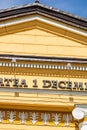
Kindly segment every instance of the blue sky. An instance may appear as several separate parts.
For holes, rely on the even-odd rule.
[[[46,5],[51,6],[58,9],[62,10],[75,15],[85,18],[87,18],[87,0],[40,0],[41,3]],[[0,0],[0,9],[4,9],[12,7],[26,4],[32,3],[35,1],[33,0]]]

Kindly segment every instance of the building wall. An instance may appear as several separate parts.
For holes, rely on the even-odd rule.
[[[19,25],[3,28],[1,29],[4,29],[4,34],[0,34],[0,54],[9,54],[18,55],[25,56],[23,55],[30,56],[40,56],[59,57],[80,58],[87,58],[87,48],[86,37],[76,34],[74,34],[63,29],[57,28],[57,29],[47,25],[44,25],[40,22],[38,26],[36,21],[25,23],[24,23],[19,26]],[[9,92],[0,92],[0,112],[6,111],[30,111],[34,112],[35,111],[47,113],[51,113],[55,112],[62,113],[63,116],[64,112],[66,115],[70,113],[72,116],[72,111],[76,103],[77,104],[86,104],[86,96],[74,95],[67,94],[65,88],[65,94],[53,94],[31,93],[27,93],[13,92],[12,90]],[[74,86],[74,82],[81,82],[85,83],[86,81],[87,76],[87,72],[78,70],[79,71],[73,70],[61,70],[41,68],[36,69],[36,68],[17,67],[11,66],[11,67],[2,65],[4,66],[0,66],[0,78],[2,78],[5,85],[3,86],[6,86],[6,82],[3,80],[6,78],[12,78],[12,82],[11,82],[10,83],[10,87],[13,88],[13,87],[12,83],[16,77],[18,79],[21,81],[21,79],[25,79],[28,85],[28,88],[33,89],[34,89],[33,85],[33,80],[37,80],[38,84],[38,89],[42,89],[43,91],[43,80],[56,81],[72,81]],[[73,118],[70,125],[64,125],[64,121],[59,125],[61,126],[47,125],[29,124],[29,122],[26,124],[22,125],[21,123],[17,124],[17,120],[16,119],[16,123],[12,123],[12,124],[8,121],[9,119],[6,112],[6,115],[4,121],[1,121],[0,128],[3,130],[20,130],[18,129],[24,130],[33,129],[31,130],[40,129],[44,129],[49,130],[58,129],[63,130],[61,129],[67,130],[78,130],[78,128],[75,123],[75,121]],[[41,65],[41,64],[46,65],[44,64],[51,65],[60,65],[67,66],[67,64],[65,63],[58,63],[54,62],[50,63],[51,62],[29,61],[17,60],[15,64],[36,64]],[[15,63],[12,63],[12,59],[8,60],[9,59],[0,59],[0,63],[9,63],[13,64]],[[72,66],[83,66],[82,64],[72,63]],[[57,90],[52,88],[52,86],[46,90],[54,90],[59,91]],[[84,64],[84,67],[86,67],[86,64]],[[57,89],[61,90],[60,88]]]

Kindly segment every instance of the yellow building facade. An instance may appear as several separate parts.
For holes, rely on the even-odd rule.
[[[0,73],[0,130],[34,130],[38,129],[55,130],[86,130],[87,126],[87,20],[83,19],[53,8],[45,6],[37,2],[32,4],[0,11]]]

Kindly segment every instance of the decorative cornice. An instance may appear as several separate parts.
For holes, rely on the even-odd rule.
[[[57,65],[53,64],[55,65],[43,64],[30,64],[26,63],[28,64],[24,63],[12,63],[4,62],[0,62],[0,66],[3,67],[12,67],[25,68],[30,68],[43,69],[47,69],[60,70],[70,70],[83,71],[87,71],[87,67],[83,66],[75,66],[67,67],[67,64],[66,66],[62,65]]]
[[[39,15],[35,14],[35,15],[30,17],[29,15],[27,18],[18,19],[10,21],[2,22],[0,25],[1,29],[3,27],[13,26],[11,25],[21,24],[21,23],[35,21],[36,20],[46,24],[48,24],[52,26],[57,27],[62,29],[67,30],[71,32],[75,33],[79,35],[85,36],[86,38],[87,34],[86,31],[83,31],[76,28],[73,28],[70,26],[63,25],[62,23],[57,23],[56,21],[52,21],[47,18],[44,18]]]
[[[52,62],[59,63],[67,63],[65,64],[70,63],[82,64],[80,65],[84,64],[87,64],[87,58],[83,59],[85,58],[77,58],[63,57],[53,57],[49,56],[51,57],[45,56],[31,56],[27,55],[29,56],[21,55],[16,55],[4,54],[0,54],[0,60],[8,60],[12,61],[14,59],[18,61],[33,61],[40,62],[38,61],[43,62],[47,62],[54,63]]]

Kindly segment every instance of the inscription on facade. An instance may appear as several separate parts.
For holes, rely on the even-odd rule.
[[[58,89],[67,90],[72,90],[70,89],[75,90],[87,90],[87,82],[79,82],[65,81],[50,80],[42,80],[40,87],[40,88],[47,89],[53,89],[60,90]],[[12,79],[14,78],[0,78],[0,87],[9,87],[24,88],[31,88],[29,87],[35,88],[39,88],[38,81],[39,83],[39,81],[35,79],[36,80],[32,80],[32,85],[31,87],[29,83],[27,83],[26,79],[22,79],[20,80],[16,78]]]

